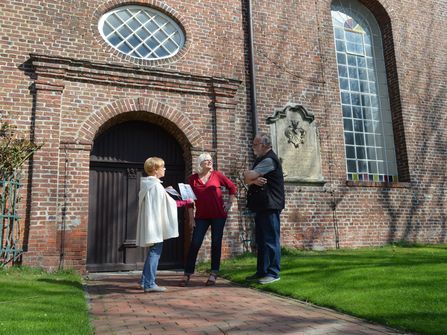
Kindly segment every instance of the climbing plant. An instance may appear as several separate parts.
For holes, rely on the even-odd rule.
[[[19,217],[17,213],[17,205],[20,200],[19,192],[20,182],[20,176],[24,165],[41,146],[26,138],[16,127],[6,120],[6,113],[0,110],[0,205],[0,267],[10,262],[14,263],[23,252],[20,246],[20,238],[21,230],[19,224]]]

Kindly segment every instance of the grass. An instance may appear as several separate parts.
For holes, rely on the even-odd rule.
[[[281,262],[281,281],[267,285],[247,284],[243,278],[254,273],[256,266],[256,257],[250,254],[224,261],[221,268],[221,275],[235,282],[327,307],[362,318],[402,330],[424,334],[443,335],[447,334],[447,245],[421,246],[409,246],[402,245],[365,249],[325,251],[321,252],[311,251],[283,250]]]
[[[49,334],[58,334],[89,335],[94,333],[90,323],[86,300],[84,294],[80,276],[74,272],[60,272],[50,273],[37,269],[14,267],[15,268],[0,269],[0,334],[40,335]]]

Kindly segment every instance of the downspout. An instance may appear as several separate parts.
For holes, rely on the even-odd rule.
[[[247,19],[249,27],[248,32],[248,39],[249,63],[250,71],[249,69],[250,83],[250,100],[252,115],[252,126],[253,136],[255,136],[258,131],[258,116],[257,112],[256,91],[256,74],[255,67],[254,44],[253,22],[252,9],[252,1],[248,0],[248,17]]]

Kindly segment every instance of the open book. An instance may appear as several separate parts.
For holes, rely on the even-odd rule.
[[[197,200],[196,196],[193,191],[190,185],[189,184],[179,183],[178,184],[181,195],[182,200],[190,199]]]

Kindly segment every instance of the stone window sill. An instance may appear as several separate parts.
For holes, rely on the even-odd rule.
[[[411,187],[411,183],[407,182],[383,182],[363,181],[346,181],[346,185],[352,187],[367,187],[388,188],[409,188]]]

